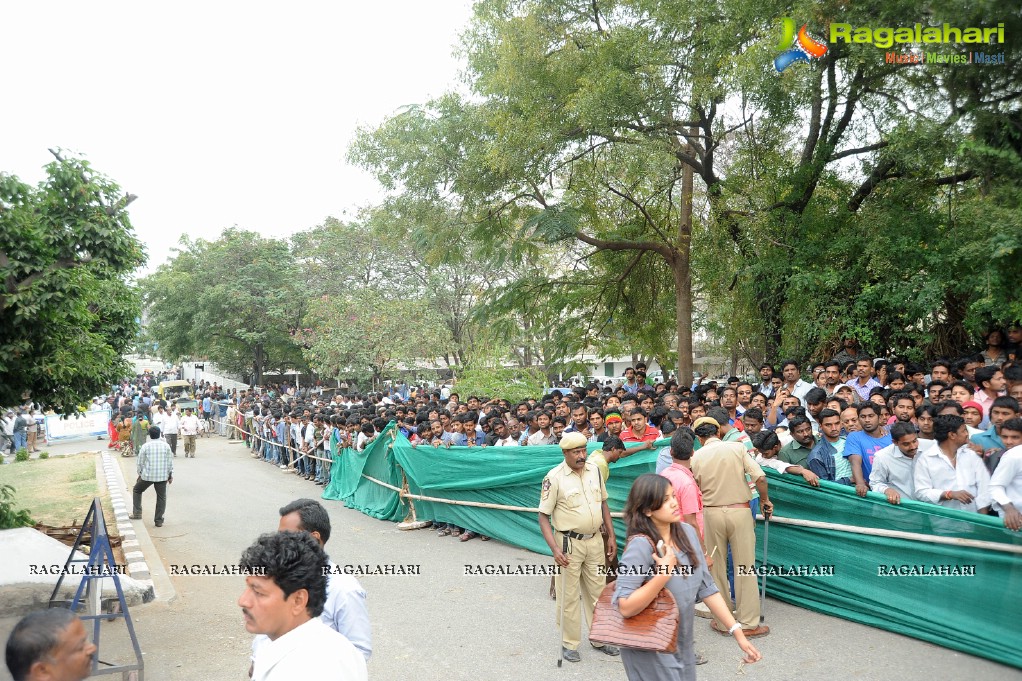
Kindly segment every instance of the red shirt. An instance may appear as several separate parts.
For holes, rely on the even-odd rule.
[[[633,434],[631,428],[627,428],[622,431],[620,437],[623,442],[652,442],[661,438],[662,436],[659,430],[652,426],[647,425],[647,426],[641,437]]]

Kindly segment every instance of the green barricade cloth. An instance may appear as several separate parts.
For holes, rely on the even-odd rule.
[[[322,498],[343,501],[346,506],[378,519],[398,522],[404,519],[408,508],[397,492],[367,479],[363,474],[398,488],[402,487],[401,472],[396,468],[392,447],[395,437],[409,447],[406,439],[397,434],[396,427],[392,424],[361,452],[347,448],[333,458],[330,484],[324,488]]]
[[[908,500],[895,507],[875,492],[859,499],[852,488],[825,482],[812,489],[799,477],[768,471],[770,496],[779,520],[770,523],[767,588],[770,595],[793,604],[1022,668],[1022,555],[983,548],[949,545],[782,524],[780,517],[1022,546],[1022,535],[1006,530],[998,519]],[[400,488],[403,470],[411,494],[438,498],[536,509],[539,503],[542,481],[548,471],[564,460],[559,447],[414,447],[390,425],[363,453],[347,450],[335,457],[331,482],[322,495],[377,518],[400,522],[409,513],[408,501],[402,502],[398,493],[367,480],[362,473]],[[414,500],[417,519],[451,523],[545,555],[551,554],[540,532],[536,512],[503,510]],[[620,512],[635,477],[655,470],[656,449],[631,455],[612,465],[608,487],[610,511]],[[614,519],[619,548],[624,548],[625,530],[622,520]],[[757,556],[762,566],[763,521],[758,522]],[[926,576],[897,573],[955,571],[961,575]]]
[[[1022,668],[1022,554],[852,533],[833,529],[821,529],[771,522],[769,530],[767,591],[771,596],[798,606],[898,633]],[[767,470],[770,496],[779,517],[1022,546],[1022,535],[1006,530],[999,519],[904,499],[898,507],[888,503],[884,495],[871,492],[864,498],[857,497],[853,488],[826,482],[812,489],[800,478]],[[757,558],[762,566],[763,521],[758,522]],[[833,575],[805,573],[819,566],[833,567]]]

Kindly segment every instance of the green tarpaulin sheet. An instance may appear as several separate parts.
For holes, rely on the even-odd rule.
[[[836,529],[822,529],[783,524],[782,518],[981,541],[1004,546],[1022,546],[1022,536],[1004,528],[998,519],[912,501],[893,506],[877,493],[859,499],[852,488],[824,482],[812,489],[801,478],[767,471],[777,520],[770,522],[767,589],[771,596],[802,607],[887,630],[1022,668],[1022,555],[978,547],[944,545],[910,539],[864,535]],[[400,489],[406,481],[410,493],[444,499],[531,508],[538,506],[542,478],[563,459],[560,447],[414,447],[391,425],[362,453],[347,449],[334,458],[331,482],[322,495],[373,517],[399,523],[409,514],[409,501],[365,475]],[[417,519],[448,522],[542,554],[550,554],[539,530],[536,514],[414,500]],[[610,510],[620,512],[635,477],[655,470],[655,450],[634,454],[612,465],[608,486]],[[626,531],[620,519],[614,521],[619,544],[622,549]],[[939,576],[898,573],[953,571],[969,574]],[[762,561],[763,521],[759,521],[757,557]]]

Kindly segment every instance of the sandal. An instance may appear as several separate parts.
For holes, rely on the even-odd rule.
[[[472,531],[466,531],[460,535],[459,539],[462,543],[470,540],[479,536],[478,534]]]
[[[480,537],[481,541],[489,541],[491,538],[489,536],[481,535]]]
[[[710,625],[712,630],[724,636],[730,636],[729,632],[724,628],[715,621],[717,620],[711,620]]]

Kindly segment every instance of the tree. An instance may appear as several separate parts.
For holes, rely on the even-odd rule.
[[[0,376],[0,404],[19,404],[26,395],[61,412],[71,413],[94,396],[102,394],[131,370],[121,357],[136,338],[141,301],[129,278],[132,271],[146,262],[142,245],[133,232],[126,209],[135,197],[121,192],[117,184],[97,173],[83,160],[65,157],[54,151],[55,161],[46,166],[47,178],[34,188],[7,174],[0,174]]]
[[[820,29],[835,21],[875,25],[874,8],[840,2],[803,2],[766,12],[743,1],[656,3],[640,0],[588,2],[489,0],[478,3],[474,22],[463,38],[469,96],[451,94],[397,114],[357,139],[350,155],[373,172],[397,201],[447,207],[460,231],[495,254],[494,262],[523,261],[556,244],[574,263],[506,291],[505,308],[569,310],[560,327],[573,328],[571,313],[601,322],[579,335],[576,348],[592,345],[608,325],[617,325],[629,342],[649,327],[674,320],[680,377],[690,377],[693,292],[733,297],[723,307],[745,315],[735,326],[722,310],[706,314],[728,338],[746,338],[749,356],[822,356],[845,333],[875,340],[875,350],[961,348],[975,304],[991,296],[940,271],[941,263],[971,250],[963,244],[990,232],[981,224],[962,229],[966,212],[942,209],[978,190],[979,173],[964,150],[980,124],[1000,143],[985,148],[1012,154],[1010,125],[997,129],[994,121],[1015,121],[1021,96],[1018,59],[999,71],[902,67],[885,63],[884,51],[873,45],[833,43],[818,61],[775,74],[776,38],[768,19],[787,13]],[[928,9],[927,24],[983,25],[987,5],[938,2]],[[1002,272],[1016,262],[1017,243],[1001,235],[976,242],[978,251],[996,254]],[[898,0],[885,4],[885,16],[918,22],[918,3]],[[1011,226],[1012,201],[1002,195],[996,214],[1002,226]],[[1022,17],[1011,15],[1004,30],[1022,30]],[[673,306],[660,304],[666,276]],[[453,225],[434,234],[440,240],[455,230]],[[912,252],[904,260],[889,258],[907,248]],[[997,46],[1017,58],[1020,47]],[[926,46],[931,52],[959,48]]]
[[[443,356],[448,366],[462,365],[473,352],[480,326],[473,321],[472,314],[482,294],[489,286],[489,274],[485,264],[465,251],[464,239],[443,243],[442,254],[418,245],[407,216],[381,208],[360,214],[353,222],[343,222],[329,217],[322,225],[294,235],[293,244],[309,290],[332,296],[345,296],[357,291],[372,290],[383,298],[414,298],[426,301],[448,329],[453,340]]]
[[[364,289],[345,296],[324,296],[311,302],[306,324],[300,335],[306,359],[316,371],[330,377],[369,376],[374,388],[386,377],[395,377],[402,371],[415,371],[419,358],[429,361],[449,351],[451,341],[444,324],[425,301],[401,298],[389,299],[371,289]]]
[[[305,313],[307,296],[293,252],[286,241],[262,237],[252,232],[230,228],[216,242],[183,238],[175,257],[142,282],[149,317],[148,335],[158,341],[161,357],[172,360],[203,356],[228,371],[251,376],[254,384],[261,384],[263,374],[268,370],[285,371],[305,367],[301,349],[295,340]]]

